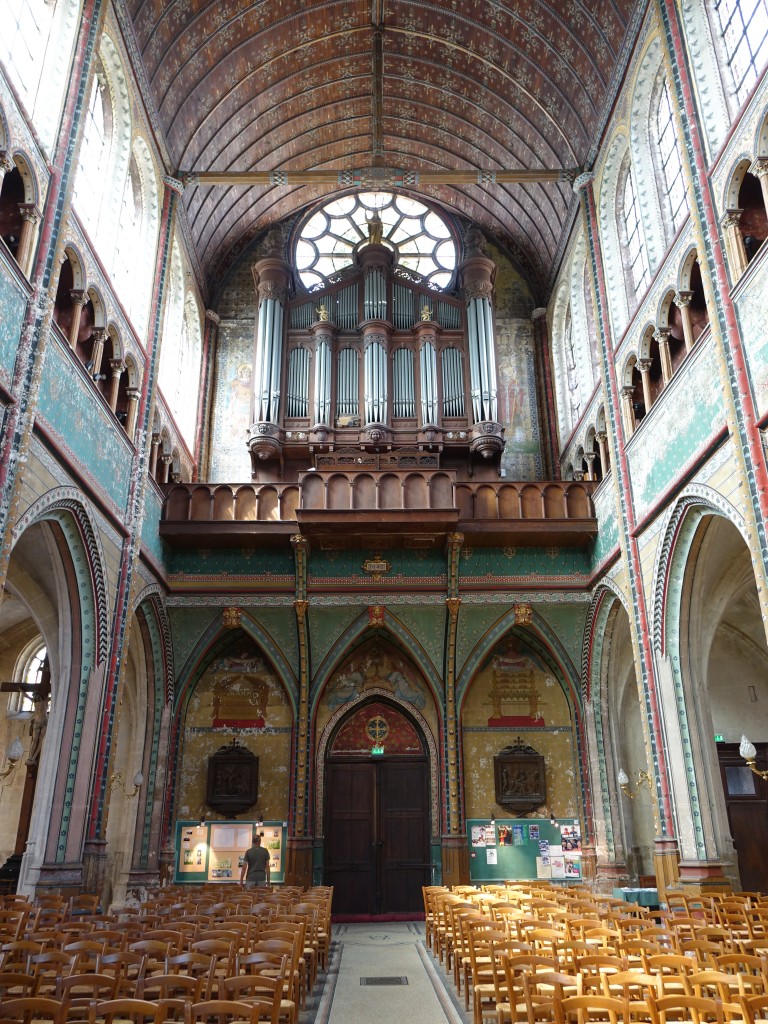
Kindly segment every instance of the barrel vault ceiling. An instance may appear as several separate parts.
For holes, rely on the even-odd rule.
[[[575,202],[569,180],[516,183],[490,180],[490,172],[573,170],[588,164],[612,102],[637,26],[639,0],[442,0],[433,3],[376,0],[127,0],[125,5],[170,161],[180,174],[250,172],[272,172],[283,183],[189,185],[184,195],[189,228],[206,291],[212,292],[226,269],[257,235],[276,222],[343,187],[334,181],[291,183],[292,173],[364,170],[386,168],[433,175],[433,181],[410,185],[410,194],[431,198],[475,221],[516,256],[538,297],[543,297]],[[472,172],[470,181],[443,181],[456,171]]]

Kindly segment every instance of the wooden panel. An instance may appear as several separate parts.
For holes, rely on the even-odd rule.
[[[325,834],[326,838],[325,853],[326,860],[325,883],[334,886],[334,910],[339,913],[372,913],[375,875],[375,770],[373,764],[359,763],[328,763],[326,771],[327,811]]]
[[[738,861],[739,872],[742,888],[748,891],[768,891],[768,861],[765,856],[768,845],[768,783],[752,772],[740,756],[736,744],[718,744],[718,755],[728,817]],[[765,769],[768,758],[768,744],[756,744],[758,766]]]
[[[430,883],[429,849],[429,817],[426,761],[412,762],[383,762],[379,764],[379,804],[381,851],[380,875],[382,912],[396,912],[417,911],[423,906],[422,886]]]

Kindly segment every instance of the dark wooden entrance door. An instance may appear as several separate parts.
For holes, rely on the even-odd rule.
[[[768,860],[765,853],[768,848],[768,783],[753,773],[739,754],[737,744],[717,744],[718,755],[729,823],[736,851],[742,888],[747,891],[768,892]],[[763,769],[768,766],[768,744],[757,744],[757,767]]]
[[[339,913],[372,914],[418,911],[423,908],[421,885],[429,884],[429,836],[428,767],[425,758],[387,760],[328,760],[326,771],[325,883],[334,886],[334,910]]]

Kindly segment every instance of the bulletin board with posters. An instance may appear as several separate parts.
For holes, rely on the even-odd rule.
[[[270,854],[270,883],[280,883],[284,881],[287,825],[283,822],[216,821],[201,824],[197,821],[178,821],[176,827],[176,850],[174,880],[176,884],[193,883],[239,883],[243,854],[251,845],[253,833],[259,834],[262,839],[262,845]]]
[[[467,819],[470,879],[474,883],[509,880],[541,880],[571,884],[582,881],[582,849],[580,824],[578,819],[558,819],[554,825],[550,819],[497,819],[492,823],[487,819]]]

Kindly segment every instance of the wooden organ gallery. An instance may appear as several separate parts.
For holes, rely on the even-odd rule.
[[[335,886],[334,909],[351,914],[409,913],[422,907],[422,886],[523,878],[581,885],[598,893],[638,885],[660,893],[766,889],[768,669],[768,344],[764,313],[768,282],[768,0],[586,3],[506,2],[246,5],[235,19],[225,4],[151,0],[0,0],[0,694],[0,886],[29,895],[91,893],[106,907],[166,883],[234,885],[251,829],[260,831],[276,884]]]

